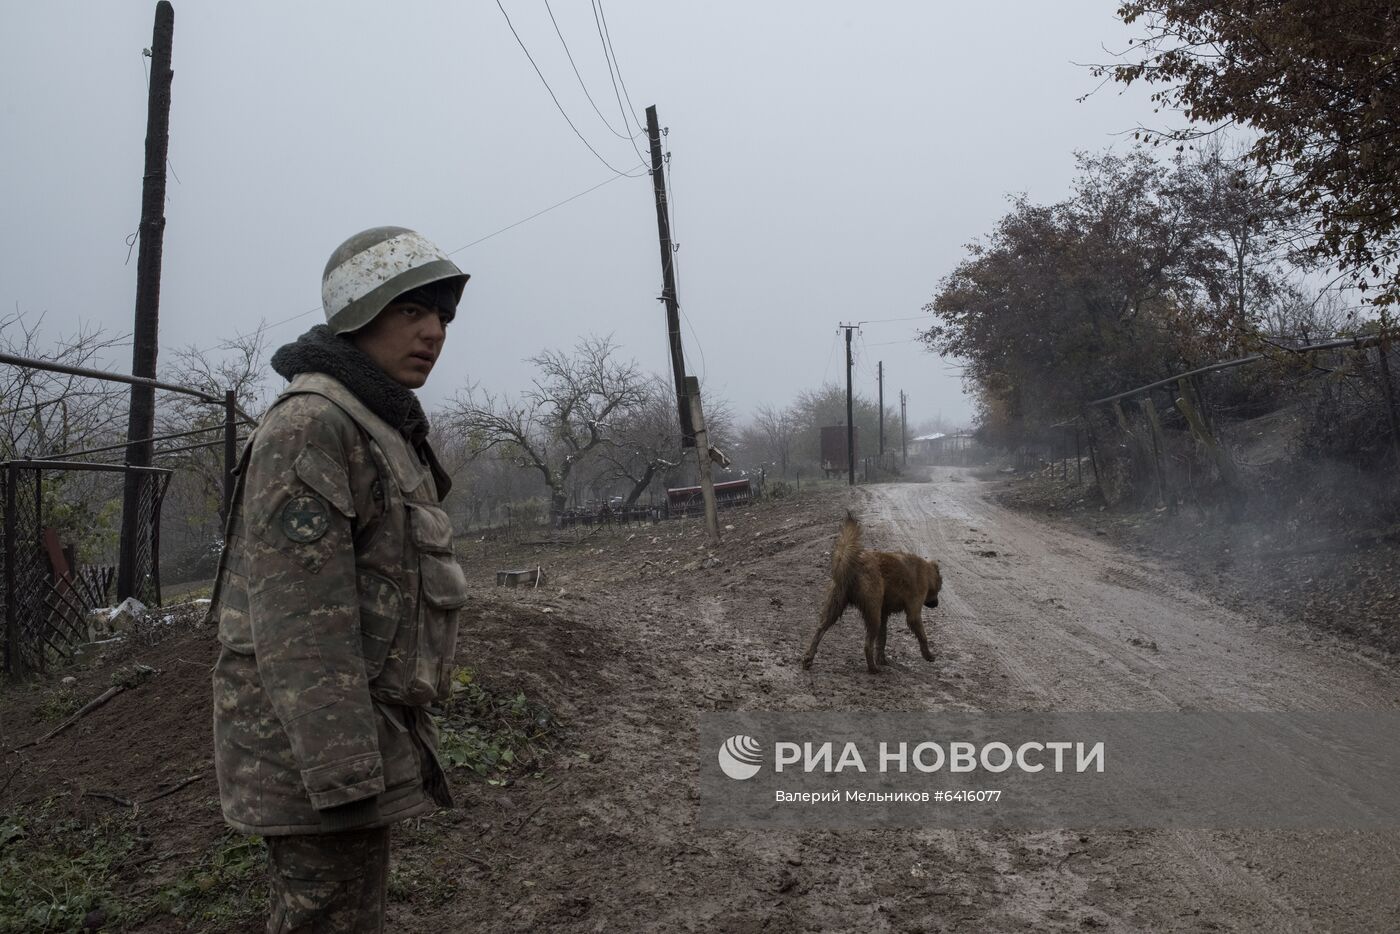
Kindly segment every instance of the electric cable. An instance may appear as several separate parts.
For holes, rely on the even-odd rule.
[[[831,362],[837,342],[842,329],[839,327],[834,330],[827,360],[822,376],[821,385],[825,385]]]
[[[896,322],[914,320],[925,320],[929,318],[928,314],[914,316],[883,319],[875,319],[858,321],[856,325]]]
[[[622,170],[618,170],[610,163],[594,148],[577,128],[564,109],[526,46],[513,25],[500,0],[495,0],[513,35],[543,84],[557,108],[571,129],[580,140],[600,162],[619,175],[625,174]]]
[[[616,130],[604,116],[591,95],[577,67],[570,50],[549,4],[548,0],[544,0],[545,6],[559,38],[581,87],[590,104],[605,126],[616,136],[622,139],[629,139],[629,135]],[[625,123],[623,129],[629,129]]]
[[[707,365],[704,352],[703,347],[694,328],[684,310],[678,301],[677,307],[682,319],[689,330],[694,341],[696,347],[700,354],[702,367],[700,377],[701,385],[705,384],[707,377]]]
[[[584,196],[621,178],[639,178],[647,173],[637,174],[620,173],[566,198],[528,216],[451,251],[446,255],[454,255],[515,228]],[[264,332],[322,311],[322,306],[318,305],[307,310],[273,322],[261,324],[252,333]],[[228,349],[232,345],[227,340],[195,352],[202,353],[217,349]]]
[[[610,79],[613,85],[616,100],[623,118],[624,127],[630,130],[628,123],[628,112],[622,102],[622,96],[619,92],[618,87],[620,76],[620,69],[615,70],[616,60],[610,53],[610,44],[605,35],[605,30],[600,18],[600,5],[598,0],[591,0],[594,13],[595,22],[608,66]],[[641,160],[646,161],[636,146],[634,137],[631,144]],[[641,125],[632,112],[631,117],[641,131]]]
[[[635,107],[632,103],[624,80],[621,74],[620,67],[607,25],[605,12],[602,7],[602,0],[595,0],[599,14],[600,14],[608,48],[611,53],[613,62],[617,70],[617,78],[622,87],[623,94],[631,111],[634,123],[641,129],[641,121],[637,118]]]

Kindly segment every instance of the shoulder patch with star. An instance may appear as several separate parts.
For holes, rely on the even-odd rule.
[[[284,506],[281,513],[281,524],[284,534],[292,541],[304,544],[315,542],[325,535],[330,525],[328,507],[319,497],[311,495],[300,495],[292,498]]]

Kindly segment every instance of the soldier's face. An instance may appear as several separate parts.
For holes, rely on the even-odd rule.
[[[424,385],[445,343],[448,315],[415,302],[392,303],[367,325],[351,335],[351,341],[393,379],[408,388],[415,389]]]

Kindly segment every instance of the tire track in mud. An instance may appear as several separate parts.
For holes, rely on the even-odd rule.
[[[1395,672],[1283,625],[1226,611],[1196,591],[1190,581],[1087,535],[1074,535],[986,500],[986,484],[944,471],[931,483],[868,487],[725,513],[725,545],[709,550],[697,522],[652,527],[521,560],[553,562],[550,588],[497,598],[522,632],[507,645],[541,643],[530,657],[547,659],[572,716],[570,761],[554,765],[549,791],[509,788],[512,805],[499,810],[485,791],[457,843],[473,847],[483,824],[538,816],[496,838],[494,885],[443,905],[413,929],[513,931],[843,932],[1161,930],[1400,930],[1400,834],[1192,831],[957,831],[927,827],[871,831],[713,831],[697,829],[696,719],[707,710],[793,711],[1303,709],[1397,707],[1400,699]],[[817,620],[838,523],[848,502],[864,517],[868,546],[919,551],[940,561],[947,579],[941,606],[924,614],[937,659],[927,664],[898,618],[889,639],[890,666],[874,677],[865,671],[859,621],[852,612],[828,634],[810,672],[797,665]]]
[[[932,483],[871,487],[862,492],[870,545],[919,552],[940,561],[945,573],[945,611],[933,614],[936,651],[980,690],[984,709],[1105,710],[1300,710],[1393,709],[1400,706],[1400,677],[1339,644],[1289,626],[1248,618],[1209,601],[1177,575],[1149,561],[1123,554],[1097,538],[1056,528],[998,506],[983,495],[984,486],[961,472],[939,470]],[[1264,931],[1400,928],[1400,900],[1392,880],[1400,876],[1400,833],[1175,831],[1100,833],[1097,864],[1084,866],[1090,889],[1106,886],[1112,897],[1097,901],[1111,927],[1195,930],[1205,927]],[[1376,878],[1391,878],[1391,886],[1377,887]]]

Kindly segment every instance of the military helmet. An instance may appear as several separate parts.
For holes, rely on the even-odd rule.
[[[469,275],[464,273],[433,243],[414,231],[403,227],[383,226],[365,230],[352,236],[335,249],[326,265],[322,279],[322,301],[328,325],[335,335],[353,332],[371,321],[399,295],[432,283],[446,281],[455,289],[455,300],[459,302]]]

